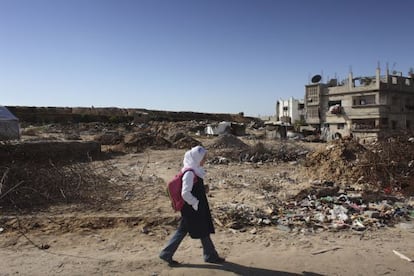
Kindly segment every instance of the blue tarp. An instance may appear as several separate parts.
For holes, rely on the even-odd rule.
[[[2,106],[0,106],[0,140],[10,140],[19,139],[20,137],[20,131],[19,122],[18,118],[11,113],[6,107]]]

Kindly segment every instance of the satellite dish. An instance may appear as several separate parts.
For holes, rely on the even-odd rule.
[[[321,79],[322,78],[321,75],[316,75],[312,77],[311,82],[314,83],[318,83]]]

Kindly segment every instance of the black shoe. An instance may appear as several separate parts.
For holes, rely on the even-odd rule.
[[[208,263],[221,264],[225,262],[225,258],[224,258],[217,256],[218,257],[214,258],[204,261]]]
[[[168,263],[169,266],[171,267],[175,267],[180,265],[180,263],[174,260],[170,260]]]
[[[162,257],[159,258],[161,259],[166,262],[167,262],[169,266],[173,267],[181,265],[180,264],[180,263],[172,259],[166,259]]]

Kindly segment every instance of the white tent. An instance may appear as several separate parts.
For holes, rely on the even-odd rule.
[[[6,107],[2,106],[0,106],[0,140],[8,140],[19,139],[20,137],[20,131],[19,122],[18,118],[11,113]]]
[[[217,127],[217,133],[220,134],[227,134],[231,132],[231,122],[223,121],[219,123]]]
[[[231,122],[228,122],[225,121],[218,123],[218,125],[214,126],[210,124],[209,123],[205,129],[205,133],[208,135],[214,135],[227,134],[231,132]]]
[[[218,134],[216,130],[216,127],[211,126],[213,125],[208,124],[205,129],[205,133],[208,135],[216,135]]]

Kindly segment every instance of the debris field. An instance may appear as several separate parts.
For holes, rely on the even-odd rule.
[[[185,122],[157,122],[131,126],[124,124],[113,125],[81,124],[72,127],[56,125],[28,126],[23,131],[25,139],[22,145],[43,141],[68,143],[74,139],[80,143],[96,142],[101,145],[102,152],[92,157],[87,150],[82,158],[68,160],[58,155],[51,157],[44,153],[47,158],[42,158],[42,153],[18,155],[18,146],[6,142],[1,145],[1,151],[8,154],[8,158],[2,158],[0,170],[0,211],[6,215],[0,222],[3,231],[14,231],[19,227],[16,220],[11,218],[16,214],[32,214],[37,210],[46,210],[52,206],[72,205],[72,210],[114,211],[122,209],[133,201],[137,208],[144,207],[143,195],[158,198],[160,206],[168,210],[168,200],[164,192],[165,182],[174,172],[162,175],[148,172],[146,161],[133,161],[137,154],[148,155],[147,164],[155,151],[164,154],[181,150],[179,156],[170,156],[176,161],[165,165],[166,169],[179,170],[182,152],[198,144],[204,145],[209,151],[208,167],[211,203],[215,222],[218,226],[235,231],[256,231],[258,227],[276,227],[282,231],[307,232],[350,230],[360,232],[410,223],[414,218],[414,144],[409,137],[398,137],[368,145],[362,145],[355,141],[342,139],[326,143],[308,143],[297,141],[271,141],[264,139],[260,129],[251,129],[246,136],[237,137],[231,134],[208,136],[196,134],[202,127],[202,122]],[[156,228],[175,220],[172,213],[164,219],[143,217],[138,220]],[[131,174],[126,170],[137,168],[139,162],[142,167]],[[123,158],[127,161],[122,166],[116,163]],[[148,188],[138,196],[137,190],[142,190]],[[115,227],[113,223],[101,227]]]

